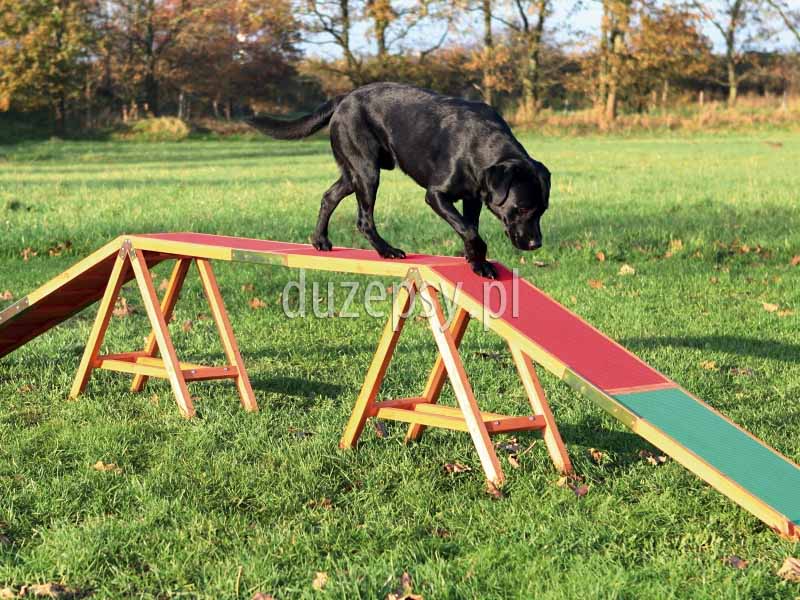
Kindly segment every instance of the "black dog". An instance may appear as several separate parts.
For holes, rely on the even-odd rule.
[[[332,246],[327,234],[330,216],[343,198],[355,192],[358,204],[358,228],[383,258],[405,258],[405,253],[387,243],[377,232],[373,216],[381,168],[390,170],[397,166],[426,190],[426,202],[463,238],[466,258],[475,272],[485,277],[496,278],[496,270],[486,259],[487,246],[478,233],[479,216],[483,203],[501,220],[513,245],[522,250],[533,250],[541,247],[542,239],[539,220],[549,204],[550,174],[544,165],[531,158],[496,111],[486,104],[437,94],[431,91],[394,83],[374,83],[324,103],[312,114],[294,121],[282,121],[260,116],[252,119],[251,124],[268,135],[280,139],[301,139],[330,124],[331,145],[341,176],[324,194],[312,243],[317,250],[330,250]],[[459,199],[464,203],[460,214],[454,205]]]

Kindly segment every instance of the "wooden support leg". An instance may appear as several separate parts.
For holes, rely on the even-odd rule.
[[[160,307],[165,321],[169,324],[182,287],[189,269],[191,260],[189,259],[178,259],[175,264],[166,290],[162,299]],[[157,354],[157,345],[154,331],[151,331],[147,339],[144,350],[144,356],[153,357]],[[135,375],[130,388],[132,392],[141,392],[144,388],[148,380],[148,376],[140,374]]]
[[[114,264],[91,331],[77,372],[70,393],[70,398],[77,398],[84,390],[91,375],[94,361],[97,357],[109,324],[111,316],[128,268],[127,255],[128,247],[124,245],[120,251]]]
[[[548,451],[556,469],[565,474],[573,471],[570,459],[560,434],[534,366],[530,358],[514,344],[509,344],[513,359],[529,399],[530,404],[535,414],[543,416],[546,426],[543,431],[544,440]]]
[[[144,256],[141,251],[132,248],[129,252],[130,260],[148,317],[151,323],[157,346],[162,358],[165,369],[178,405],[183,415],[188,418],[194,416],[195,412],[187,386],[168,330],[167,323],[161,310],[157,295]]]
[[[482,418],[472,389],[468,380],[453,337],[446,323],[441,305],[438,299],[438,292],[433,288],[422,283],[419,291],[422,300],[430,307],[429,322],[441,356],[467,427],[479,456],[481,464],[488,480],[499,486],[504,482],[504,475],[487,430]]]
[[[349,449],[356,443],[361,434],[384,377],[404,324],[406,315],[410,304],[411,294],[414,288],[412,282],[406,281],[400,287],[392,309],[392,313],[385,327],[363,385],[339,445],[343,449]]]
[[[238,371],[236,382],[242,405],[247,410],[253,412],[258,411],[258,406],[228,317],[214,272],[209,261],[205,259],[195,259],[204,291],[217,327],[228,363],[235,366]]]
[[[435,362],[424,389],[422,397],[425,398],[426,403],[435,404],[437,402],[447,376],[446,370],[441,355],[437,355]],[[469,323],[470,319],[469,312],[464,309],[459,307],[457,312],[450,327],[450,332],[453,338],[456,348],[458,348]],[[410,424],[405,437],[405,442],[418,441],[425,429],[425,425],[419,424]]]

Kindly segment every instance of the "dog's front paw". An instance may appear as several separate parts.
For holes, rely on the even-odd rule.
[[[326,238],[313,238],[311,241],[312,245],[316,250],[321,251],[331,251],[333,247],[331,241]]]
[[[381,257],[385,259],[402,259],[406,258],[406,254],[403,250],[389,246],[388,246],[378,251]]]
[[[492,279],[498,279],[498,274],[496,268],[490,263],[486,261],[471,261],[470,265],[473,271],[478,275],[485,278]]]

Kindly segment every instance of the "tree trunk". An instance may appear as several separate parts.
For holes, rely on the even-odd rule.
[[[540,103],[539,85],[540,81],[540,67],[541,43],[549,0],[539,0],[536,4],[537,10],[537,22],[533,29],[529,28],[527,19],[524,14],[520,15],[523,20],[523,34],[525,38],[526,60],[523,66],[521,79],[522,87],[522,117],[525,122],[533,122]]]
[[[484,30],[484,65],[483,88],[482,92],[486,103],[490,105],[494,105],[495,97],[494,64],[493,65],[494,55],[494,48],[492,30],[492,0],[482,0],[482,11]]]
[[[738,94],[738,77],[736,71],[736,63],[731,52],[726,61],[727,63],[728,85],[728,98],[727,102],[729,107],[734,107],[736,103]]]
[[[60,137],[64,136],[66,132],[66,99],[63,93],[60,94],[55,103],[53,108],[54,118],[54,127],[56,135]]]

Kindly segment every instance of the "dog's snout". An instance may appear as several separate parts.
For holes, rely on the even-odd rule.
[[[535,250],[541,248],[542,244],[541,241],[531,240],[528,243],[528,248],[531,250]]]

